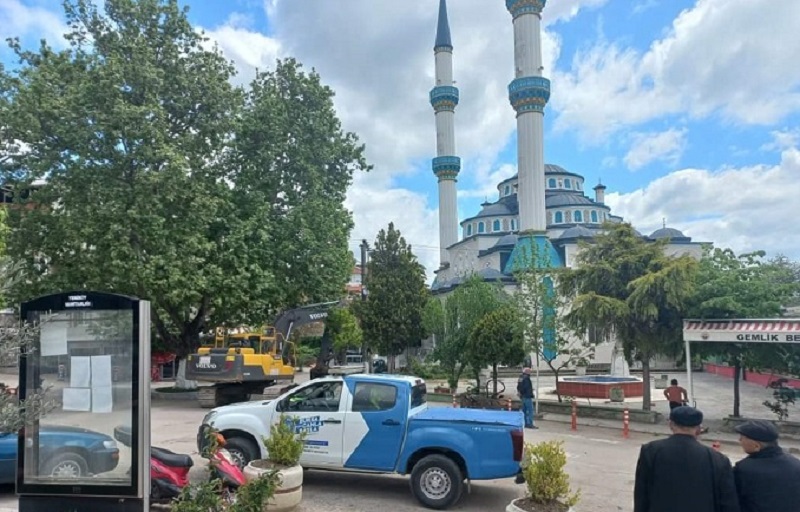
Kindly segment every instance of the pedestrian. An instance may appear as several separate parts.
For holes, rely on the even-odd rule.
[[[671,379],[671,385],[664,390],[664,396],[669,402],[669,406],[671,411],[678,407],[688,404],[688,394],[685,388],[678,385],[677,379]]]
[[[778,444],[779,432],[771,422],[762,420],[751,420],[734,428],[740,435],[740,445],[748,456],[738,462],[734,468],[734,474],[741,512],[795,512],[800,509],[800,460],[784,451]]]
[[[642,446],[636,468],[634,492],[634,512],[740,512],[730,460],[717,451],[703,445],[697,439],[703,419],[703,413],[694,407],[681,406],[671,410],[669,423],[672,435],[665,439],[650,442]]]
[[[518,381],[517,388],[518,395],[521,401],[525,424],[525,428],[537,429],[534,422],[534,414],[535,414],[533,401],[534,397],[533,387],[530,376],[531,368],[526,367]]]

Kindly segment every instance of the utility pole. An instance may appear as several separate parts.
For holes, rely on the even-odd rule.
[[[367,297],[366,279],[367,275],[367,256],[369,248],[369,245],[366,239],[362,239],[360,246],[361,254],[360,252],[361,260],[360,266],[361,268],[361,298],[362,302],[366,301]],[[367,342],[365,337],[362,341],[362,360],[365,362],[368,373],[372,373],[372,363],[370,355],[367,352]]]

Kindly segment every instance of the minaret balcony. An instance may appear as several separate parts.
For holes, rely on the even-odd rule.
[[[454,111],[459,102],[459,92],[458,88],[451,86],[435,86],[430,92],[430,102],[436,112],[448,110],[450,111]]]
[[[508,10],[512,15],[514,19],[525,14],[532,14],[540,16],[545,6],[547,0],[506,0],[506,6]]]
[[[509,99],[511,104],[517,113],[530,112],[543,112],[546,105],[550,97],[550,81],[543,77],[523,77],[514,80],[508,85]]]
[[[442,157],[437,157],[432,160],[432,168],[434,173],[440,181],[448,179],[455,180],[461,169],[461,158],[454,156],[440,156]]]

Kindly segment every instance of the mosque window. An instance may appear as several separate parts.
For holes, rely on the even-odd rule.
[[[598,217],[597,212],[596,210],[592,210],[591,213],[591,222],[594,223],[598,223]]]
[[[513,219],[511,221],[511,230],[514,231],[518,228],[516,226],[516,221],[517,220]]]
[[[562,224],[564,221],[563,216],[563,212],[559,211],[558,210],[555,214],[555,224]]]
[[[553,189],[554,189],[558,186],[557,185],[556,179],[552,178],[551,177],[548,181],[548,188]]]
[[[499,220],[494,220],[493,222],[492,231],[495,232],[500,232],[501,230],[501,221]]]
[[[478,223],[478,233],[484,233],[485,231],[485,225],[483,221],[482,221]]]
[[[508,185],[506,185],[504,189],[504,196],[506,196],[510,195],[510,186]]]
[[[581,211],[578,210],[574,212],[574,218],[575,222],[583,222],[583,216]]]
[[[578,180],[576,180],[576,188],[577,190],[581,190],[583,189],[582,184],[582,182]]]
[[[472,224],[468,224],[466,228],[466,234],[468,237],[472,235]]]
[[[572,183],[570,179],[566,179],[564,182],[566,190],[567,189],[571,189],[572,187]]]

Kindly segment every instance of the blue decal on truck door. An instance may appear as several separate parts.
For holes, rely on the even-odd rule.
[[[352,396],[351,408],[347,415],[345,430],[345,459],[344,464],[345,468],[393,471],[402,446],[409,409],[408,400],[408,392],[401,387],[406,383],[380,382],[361,380],[356,382],[346,381]]]

